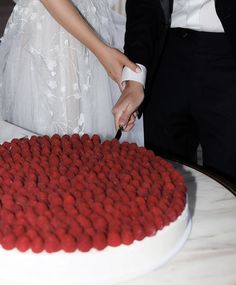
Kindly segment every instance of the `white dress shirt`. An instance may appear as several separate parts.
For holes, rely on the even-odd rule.
[[[171,27],[174,28],[178,27],[191,29],[194,30],[208,32],[224,32],[223,27],[217,15],[215,8],[215,0],[174,0],[173,12],[171,16]],[[145,87],[146,75],[146,68],[140,64],[141,69],[141,73],[136,73],[129,69],[130,68],[125,67],[122,76],[122,81],[123,83],[128,80],[131,80],[139,82]]]
[[[174,0],[173,12],[171,19],[171,27],[178,27],[187,28],[199,31],[212,32],[224,32],[223,27],[217,15],[215,8],[215,0]]]

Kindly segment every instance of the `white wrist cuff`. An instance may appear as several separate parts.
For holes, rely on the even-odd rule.
[[[121,82],[121,86],[125,86],[125,82],[130,80],[132,81],[136,81],[140,83],[145,87],[146,79],[146,75],[147,71],[146,67],[140,64],[136,64],[140,67],[141,71],[139,72],[135,72],[128,67],[126,66],[123,68]]]

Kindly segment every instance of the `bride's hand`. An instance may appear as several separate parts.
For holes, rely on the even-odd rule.
[[[118,85],[120,89],[121,90],[122,90],[121,81],[122,71],[125,65],[135,72],[140,72],[140,69],[136,64],[129,60],[127,56],[117,49],[113,48],[107,46],[104,50],[102,54],[99,58],[100,62],[102,63],[106,70],[108,74]]]

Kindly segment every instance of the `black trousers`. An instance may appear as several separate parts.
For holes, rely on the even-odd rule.
[[[204,166],[232,179],[236,179],[236,60],[233,56],[229,42],[224,33],[216,33],[198,32],[180,28],[170,29],[166,45],[151,95],[144,113],[145,145],[159,154],[173,155],[183,159],[188,162],[196,162],[196,151],[199,144],[202,146]]]

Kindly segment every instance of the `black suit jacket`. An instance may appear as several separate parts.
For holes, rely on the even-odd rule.
[[[135,62],[145,65],[148,69],[148,74],[146,88],[146,94],[151,89],[153,74],[155,73],[158,63],[165,41],[167,32],[170,26],[170,19],[173,7],[173,0],[127,0],[126,5],[127,20],[126,29],[124,50],[126,55]],[[236,0],[215,0],[216,11],[219,17],[230,42],[236,58]]]

